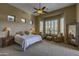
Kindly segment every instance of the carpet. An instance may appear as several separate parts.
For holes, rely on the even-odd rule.
[[[0,48],[0,56],[79,56],[79,51],[74,49],[72,49],[59,45],[45,41],[44,39],[43,41],[32,45],[25,50],[27,51],[23,51],[23,49],[21,48],[22,47],[16,44],[3,48]]]

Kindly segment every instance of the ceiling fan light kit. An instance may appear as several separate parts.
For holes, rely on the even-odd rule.
[[[40,15],[41,14],[46,14],[48,12],[44,10],[46,9],[45,5],[42,9],[41,7],[41,4],[39,2],[39,8],[34,8],[35,12],[33,12]]]
[[[42,14],[43,13],[42,9],[39,9],[37,12],[37,13]]]

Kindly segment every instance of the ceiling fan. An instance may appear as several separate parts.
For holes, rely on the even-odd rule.
[[[43,14],[47,14],[47,11],[45,11],[46,7],[44,6],[45,7],[41,7],[41,3],[39,3],[39,8],[34,8],[35,12],[33,12],[40,15]]]

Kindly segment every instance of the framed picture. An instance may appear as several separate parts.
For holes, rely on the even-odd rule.
[[[30,20],[30,24],[32,25],[33,24],[33,20]]]
[[[15,21],[15,17],[10,15],[8,15],[8,21],[10,22],[14,22]]]

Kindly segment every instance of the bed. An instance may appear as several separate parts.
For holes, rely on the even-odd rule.
[[[28,47],[33,44],[37,42],[42,41],[42,39],[40,35],[21,35],[23,36],[19,35],[15,35],[15,42],[21,45],[24,50],[25,51],[27,47]]]

